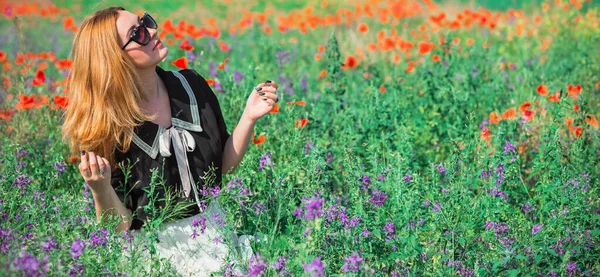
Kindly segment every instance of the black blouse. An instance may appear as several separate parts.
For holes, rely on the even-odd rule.
[[[173,191],[181,192],[183,198],[195,201],[194,189],[185,195],[185,188],[183,179],[191,178],[196,185],[198,193],[201,198],[204,185],[208,188],[221,185],[222,175],[221,165],[224,146],[230,135],[227,130],[217,98],[205,79],[194,70],[166,71],[157,66],[156,71],[166,85],[170,103],[172,120],[171,127],[166,128],[149,121],[144,122],[135,129],[135,134],[130,149],[124,153],[115,149],[115,162],[119,163],[128,160],[132,166],[127,183],[121,168],[114,169],[111,178],[111,183],[116,193],[125,206],[131,210],[133,214],[131,229],[140,229],[149,215],[143,209],[149,202],[148,194],[143,190],[149,188],[151,176],[151,169],[157,168],[165,181],[165,186]],[[164,202],[158,201],[165,196],[164,188],[160,185],[155,187],[156,203],[158,207],[164,206]],[[207,183],[202,179],[211,168],[215,169],[214,182]],[[200,209],[197,204],[188,211],[189,216],[199,213]],[[175,148],[182,149],[179,153],[179,162]],[[187,156],[188,167],[185,163],[184,156]],[[183,168],[184,173],[180,174],[179,168]],[[189,167],[189,175],[185,173]],[[195,147],[191,149],[194,143]]]

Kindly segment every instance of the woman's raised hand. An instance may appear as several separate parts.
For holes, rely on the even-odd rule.
[[[111,175],[111,169],[108,160],[98,155],[93,152],[88,152],[82,151],[81,161],[78,167],[80,172],[84,179],[89,185],[91,189],[97,191],[103,188],[110,183]]]
[[[246,107],[244,113],[249,119],[255,121],[271,111],[275,106],[278,101],[278,97],[276,93],[278,86],[275,82],[268,80],[266,82],[259,84],[254,88],[249,97],[247,101]]]

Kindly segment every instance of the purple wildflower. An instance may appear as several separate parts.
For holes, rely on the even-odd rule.
[[[328,151],[326,155],[326,163],[328,164],[332,162],[334,158],[334,155],[332,151]]]
[[[439,212],[441,208],[441,204],[436,200],[436,203],[433,205],[432,210],[435,212]]]
[[[363,175],[362,180],[363,190],[366,190],[366,186],[371,184],[371,181],[369,176],[367,175]]]
[[[294,215],[299,219],[301,219],[302,218],[304,213],[303,214],[303,210],[302,207],[299,207],[291,214]]]
[[[505,142],[504,149],[504,153],[507,155],[512,152],[513,153],[517,152],[515,147],[510,141],[506,140]]]
[[[367,237],[372,233],[367,229],[366,225],[361,233],[362,236]]]
[[[78,264],[76,263],[72,266],[74,267],[69,270],[69,276],[72,277],[80,276],[84,275],[85,270],[85,266],[82,264]]]
[[[372,195],[370,199],[370,203],[374,205],[376,207],[383,206],[388,197],[385,193],[385,192],[378,190],[374,189],[372,192]]]
[[[196,55],[192,52],[194,51],[188,51],[188,54],[187,59],[191,62],[195,60],[196,59]]]
[[[446,175],[447,172],[446,171],[447,167],[442,164],[440,164],[436,166],[436,168],[440,174],[441,175],[443,176]]]
[[[272,161],[272,154],[271,152],[267,152],[267,153],[261,156],[260,161],[259,171],[262,171],[265,167],[270,166],[268,167],[273,167],[274,165]]]
[[[48,270],[48,265],[47,265],[49,258],[48,256],[44,256],[44,260],[40,261],[34,256],[30,254],[26,251],[22,251],[19,256],[13,260],[14,271],[22,271],[24,276],[44,276]]]
[[[325,276],[324,272],[324,268],[327,266],[321,261],[321,257],[316,257],[312,262],[308,264],[304,264],[304,273],[315,272],[311,274],[311,277],[324,276]]]
[[[411,181],[412,177],[412,175],[407,173],[403,178],[402,180],[406,183],[409,183]]]
[[[109,232],[106,230],[102,228],[97,232],[99,233],[95,233],[95,232],[90,234],[90,242],[91,246],[101,246],[105,247],[108,242],[108,236]]]
[[[309,220],[313,220],[322,215],[322,205],[325,199],[321,198],[315,198],[317,199],[313,199],[306,204],[305,207],[306,212],[304,215],[305,219]]]
[[[311,227],[307,227],[304,231],[303,234],[304,236],[308,236],[312,230],[312,229]]]
[[[307,155],[308,155],[308,154],[310,150],[311,149],[312,149],[314,145],[312,141],[308,141],[305,145],[304,154]]]
[[[238,83],[242,81],[244,77],[244,75],[238,71],[236,70],[233,75],[234,81],[236,83]]]
[[[306,76],[303,76],[303,77],[300,84],[301,88],[305,91],[307,90],[307,80]]]
[[[15,155],[17,159],[18,159],[29,156],[29,152],[25,149],[21,147],[19,147],[17,151],[16,153],[15,151]]]
[[[212,78],[216,78],[218,74],[217,70],[217,66],[216,63],[211,61],[209,64],[209,69],[210,75]]]
[[[390,221],[386,223],[384,227],[384,233],[387,236],[386,241],[392,240],[396,236],[395,231],[395,226],[393,222]]]
[[[61,161],[59,162],[55,162],[54,164],[54,168],[57,169],[56,175],[55,176],[57,177],[64,172],[65,168],[65,163]]]
[[[85,243],[78,238],[72,243],[72,246],[70,252],[71,255],[74,260],[76,260],[80,257],[83,252],[85,248]]]
[[[267,266],[267,265],[263,257],[258,253],[257,253],[250,259],[248,267],[249,275],[250,276],[255,277],[263,275]]]
[[[283,67],[285,64],[291,60],[290,53],[285,51],[280,51],[276,53],[277,60],[279,67]]]
[[[488,190],[488,193],[492,195],[494,197],[501,197],[505,200],[503,201],[508,201],[508,195],[502,190],[496,187],[493,188]]]
[[[543,226],[544,225],[537,224],[535,225],[534,225],[531,231],[532,236],[533,235],[536,234],[541,231],[541,230]]]
[[[351,256],[344,258],[345,262],[343,266],[340,268],[346,273],[350,271],[357,272],[358,272],[363,260],[362,257],[361,257],[354,252]]]
[[[41,247],[43,251],[47,252],[51,252],[52,250],[53,249],[58,248],[58,244],[51,236],[49,240],[42,243],[42,247]]]
[[[281,256],[279,256],[277,262],[274,263],[273,266],[275,269],[279,271],[279,276],[290,276],[291,274],[289,270],[287,268],[286,270],[286,265],[287,261],[285,257]]]
[[[489,122],[487,118],[484,118],[482,123],[480,125],[479,123],[479,127],[482,131],[489,123]]]
[[[579,275],[578,273],[582,272],[581,271],[580,267],[578,267],[576,262],[570,262],[572,263],[567,263],[566,268],[568,272],[568,276]]]
[[[481,173],[480,174],[480,178],[482,179],[487,178],[491,176],[490,170],[482,169]]]

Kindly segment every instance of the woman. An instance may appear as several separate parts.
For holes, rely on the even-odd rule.
[[[72,47],[73,64],[70,83],[70,102],[63,127],[63,135],[70,142],[72,150],[81,151],[80,172],[93,193],[98,221],[106,214],[119,216],[123,219],[116,230],[141,229],[149,215],[141,208],[151,202],[146,190],[150,184],[151,169],[159,169],[168,189],[174,189],[182,199],[188,199],[197,202],[189,214],[198,216],[202,213],[223,214],[217,202],[211,200],[207,210],[205,202],[200,200],[201,191],[220,185],[222,172],[231,173],[241,161],[247,150],[253,128],[257,120],[269,112],[278,100],[276,93],[277,85],[269,80],[260,84],[251,92],[242,115],[232,135],[228,133],[217,98],[203,77],[193,70],[165,71],[156,65],[167,56],[168,50],[158,38],[156,21],[147,13],[140,17],[119,7],[111,7],[96,12],[85,19],[75,36]],[[158,189],[156,199],[162,199],[166,191]],[[206,178],[205,173],[214,169],[214,178]],[[118,167],[129,161],[128,171]],[[171,224],[181,226],[182,220]],[[192,217],[185,219],[188,224]]]

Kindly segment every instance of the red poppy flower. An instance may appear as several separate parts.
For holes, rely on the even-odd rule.
[[[526,110],[524,111],[523,112],[523,118],[528,121],[531,121],[533,118],[535,114],[535,111],[530,110]]]
[[[306,102],[304,101],[296,101],[294,102],[289,102],[286,104],[291,105],[306,106]]]
[[[424,55],[427,54],[437,47],[436,46],[434,43],[429,42],[425,42],[421,41],[423,42],[419,42],[418,46],[419,50],[418,50],[420,55]]]
[[[574,123],[574,119],[572,118],[568,118],[563,122],[568,126],[569,126],[573,124]]]
[[[180,45],[181,50],[190,51],[194,50],[194,46],[190,44],[188,40],[186,38],[185,41],[184,39]]]
[[[318,79],[320,80],[325,77],[325,76],[327,72],[326,70],[322,70],[319,75]]]
[[[483,128],[480,134],[480,138],[482,138],[487,141],[489,141],[491,136],[491,132],[490,131],[487,127],[483,127]]]
[[[362,23],[358,26],[358,31],[361,33],[367,33],[369,30],[368,26],[366,25],[368,24]]]
[[[596,119],[594,115],[588,115],[590,116],[586,117],[585,122],[591,126],[592,127],[596,129],[598,129],[599,125],[597,120]]]
[[[41,70],[37,70],[35,79],[32,82],[32,86],[39,86],[43,84],[44,84],[45,80],[46,80],[45,73]]]
[[[182,57],[172,62],[172,64],[181,69],[188,69],[188,61],[186,57]]]
[[[265,142],[266,141],[266,137],[265,137],[264,133],[262,133],[257,137],[259,138],[255,139],[254,132],[252,134],[252,141],[255,145],[259,145]]]
[[[306,124],[310,121],[306,118],[305,118],[298,120],[295,124],[296,127],[298,128],[302,128],[306,126]]]
[[[223,70],[225,66],[229,59],[230,58],[225,58],[224,60],[218,67],[219,70]]]
[[[502,119],[508,119],[510,120],[515,119],[516,113],[516,112],[515,108],[508,108],[503,114],[501,118]]]
[[[10,121],[12,116],[14,115],[15,111],[13,110],[0,110],[0,120],[9,121]]]
[[[276,103],[275,104],[270,112],[270,114],[275,114],[279,113],[279,105],[280,104]]]
[[[344,69],[352,69],[356,68],[357,64],[357,59],[353,56],[348,56],[344,65]]]
[[[34,98],[34,95],[32,94],[29,96],[23,94],[19,94],[18,99],[19,97],[20,102],[18,103],[17,104],[15,108],[18,110],[27,110],[35,107],[36,105]]]
[[[545,96],[549,93],[548,92],[547,86],[546,86],[542,84],[538,86],[536,90],[538,94],[543,95],[541,96]]]
[[[55,65],[59,70],[66,69],[67,69],[71,68],[72,64],[72,60],[66,59],[60,59],[62,60],[58,60]]]
[[[55,97],[54,95],[54,102],[57,106],[58,107],[62,109],[66,109],[68,105],[69,98],[67,97],[60,96],[56,95]]]
[[[490,112],[490,122],[493,124],[498,124],[500,120],[498,117],[497,113],[496,112],[492,112],[491,114]]]
[[[576,100],[579,99],[580,94],[582,89],[582,86],[579,84],[576,86],[570,84],[567,89],[568,91],[568,95],[572,97],[572,98]]]
[[[560,102],[560,91],[558,91],[554,94],[552,94],[548,95],[548,100],[554,102]]]
[[[528,101],[520,105],[519,109],[522,113],[523,112],[531,107],[531,103]]]

